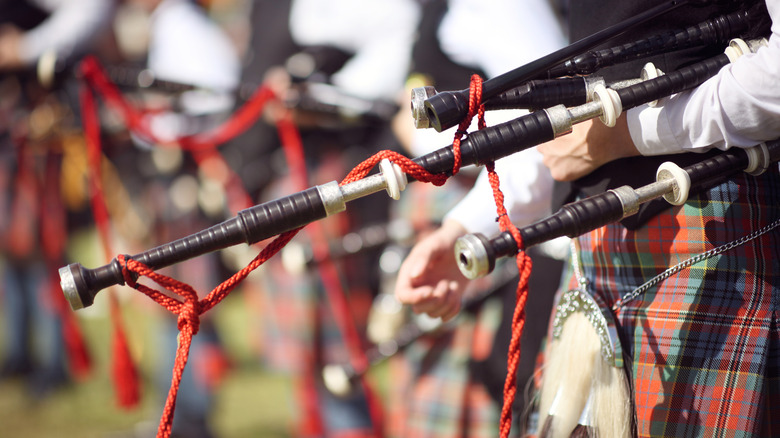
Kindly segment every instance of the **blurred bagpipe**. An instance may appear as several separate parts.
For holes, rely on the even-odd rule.
[[[339,55],[331,55],[336,49],[315,47],[303,49],[288,58],[282,67],[289,79],[289,88],[281,99],[286,108],[315,114],[331,127],[359,123],[388,122],[398,111],[397,103],[384,99],[371,99],[354,95],[329,83],[327,75],[321,73],[329,68],[333,58],[339,64]],[[164,74],[156,74],[154,70],[135,62],[107,63],[103,67],[109,80],[123,91],[136,92],[150,91],[172,96],[192,91],[230,94],[238,104],[249,100],[261,84],[250,81],[242,82],[232,89],[214,89],[169,78]],[[80,58],[58,59],[54,52],[43,54],[34,70],[26,74],[36,79],[39,84],[48,89],[57,88],[66,81],[83,77],[79,68]]]
[[[459,159],[463,165],[484,165],[570,133],[574,124],[598,118],[611,127],[621,112],[698,86],[741,55],[756,50],[764,43],[759,29],[768,30],[769,18],[763,2],[754,3],[728,2],[733,11],[685,28],[667,31],[607,49],[594,49],[644,23],[684,6],[710,6],[716,0],[671,0],[532,62],[483,83],[482,100],[486,110],[518,108],[534,110],[516,119],[470,133],[461,141]],[[154,270],[241,243],[254,244],[346,210],[350,201],[382,191],[397,199],[408,182],[428,173],[446,178],[452,174],[456,153],[451,145],[411,160],[396,156],[397,163],[382,159],[377,173],[342,184],[333,181],[242,210],[234,217],[197,233],[137,254],[122,257],[142,263]],[[711,185],[737,172],[759,173],[780,159],[780,142],[770,142],[751,149],[734,148],[685,169],[668,164],[659,169],[657,182],[635,189],[627,186],[566,205],[550,217],[519,230],[526,248],[564,235],[575,236],[635,213],[639,204],[668,195],[671,202],[683,203],[690,189]],[[98,292],[110,286],[125,284],[127,273],[122,261],[115,259],[103,266],[88,270],[77,263],[60,268],[61,287],[73,310],[90,306]],[[416,126],[440,131],[456,125],[468,114],[469,90],[440,92],[428,87],[413,90],[411,104]],[[723,53],[671,71],[662,72],[648,64],[635,80],[608,83],[597,75],[602,68],[667,52],[702,46],[723,48]],[[475,278],[491,271],[497,257],[513,255],[520,250],[512,237],[502,234],[492,240],[482,236],[466,236],[458,245],[456,256],[466,277]],[[331,93],[331,89],[316,85],[307,87],[295,104],[343,112],[343,108],[365,108],[363,113],[383,118],[386,110]]]

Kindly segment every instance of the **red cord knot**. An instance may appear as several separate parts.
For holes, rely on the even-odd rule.
[[[429,182],[435,186],[439,187],[444,185],[447,182],[448,178],[446,175],[442,174],[431,174],[433,175],[422,182]]]
[[[133,288],[136,288],[136,279],[134,278],[133,271],[128,267],[128,263],[133,260],[128,255],[120,254],[116,258],[122,268],[122,275],[124,280],[127,285]]]
[[[421,182],[431,183],[436,186],[440,186],[445,184],[448,178],[447,174],[432,174],[423,167],[410,159],[394,151],[388,150],[383,150],[365,160],[352,169],[349,173],[339,184],[341,186],[358,180],[365,177],[369,173],[371,169],[383,159],[387,159],[401,168],[403,172]]]
[[[194,298],[188,298],[181,306],[178,315],[177,326],[180,332],[183,330],[185,326],[189,326],[192,332],[192,335],[196,335],[199,330],[200,320],[199,316],[201,312],[199,302],[196,297]]]

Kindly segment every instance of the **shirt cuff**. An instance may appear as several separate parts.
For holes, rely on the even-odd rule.
[[[651,107],[647,105],[643,105],[629,110],[626,115],[630,134],[633,142],[640,154],[648,156],[680,153],[685,151],[674,135],[672,130],[663,110],[662,101],[657,106]]]
[[[445,215],[444,220],[453,220],[459,223],[470,233],[480,233],[486,236],[495,236],[500,230],[499,226],[496,220],[495,208],[495,204],[491,193],[486,193],[478,188],[470,190],[463,199]]]

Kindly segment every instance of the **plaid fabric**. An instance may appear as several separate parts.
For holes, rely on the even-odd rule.
[[[267,262],[263,268],[263,274],[260,278],[262,286],[262,313],[258,318],[262,323],[262,362],[272,370],[297,374],[304,371],[307,358],[313,353],[314,309],[316,305],[316,290],[311,286],[314,280],[309,272],[297,276],[287,275],[279,257],[274,257]]]
[[[323,364],[348,362],[347,349],[317,269],[309,268],[300,273],[291,273],[284,267],[280,253],[263,265],[259,283],[262,288],[262,361],[269,369],[290,374],[299,380],[299,384],[304,387],[304,373],[318,372]],[[352,437],[371,436],[371,424],[366,399],[360,390],[348,398],[340,398],[332,395],[320,384],[318,376],[312,376],[316,392],[318,413],[322,418],[326,436],[334,437]],[[376,269],[372,259],[363,252],[355,256],[335,261],[359,334],[365,333],[365,323],[372,298],[372,292],[367,285],[369,273]],[[341,236],[361,218],[362,210],[356,209],[324,219],[320,222],[327,237]],[[336,162],[324,160],[313,177],[317,182],[338,179],[333,175],[345,173]],[[297,191],[292,182],[286,177],[269,186],[267,198],[272,199]],[[303,405],[306,401],[300,394],[293,409],[296,423],[303,424],[309,421]],[[305,230],[295,237],[293,242],[309,247],[309,238]]]
[[[316,267],[307,268],[301,273],[290,273],[282,263],[282,253],[264,263],[260,279],[264,294],[263,311],[263,358],[268,366],[279,371],[298,373],[302,371],[315,346],[315,335],[321,348],[322,360],[327,363],[341,363],[347,361],[347,352],[335,322]],[[348,295],[359,331],[364,324],[371,298],[371,292],[366,290],[365,279],[355,273],[368,272],[376,267],[367,265],[370,260],[349,259],[335,261],[342,276],[342,286]],[[351,211],[320,220],[325,235],[331,237],[344,235],[360,213]],[[339,163],[332,161],[323,162],[311,178],[319,183],[338,179],[336,175],[345,173]],[[265,195],[265,199],[274,199],[299,191],[289,176],[271,184]],[[293,239],[292,243],[310,247],[309,238],[305,229]]]
[[[760,177],[739,176],[689,200],[686,204],[663,212],[635,231],[628,230],[618,224],[607,226],[580,237],[583,273],[590,282],[589,290],[602,305],[613,310],[625,350],[633,361],[626,366],[633,378],[635,411],[639,436],[780,436],[780,331],[778,327],[778,306],[780,302],[780,229],[776,229],[742,245],[683,269],[632,299],[621,299],[648,280],[681,261],[743,237],[780,218],[780,178],[776,171]]]
[[[420,339],[390,360],[391,387],[386,408],[388,437],[406,438],[467,436],[477,438],[498,436],[500,408],[495,402],[482,382],[476,381],[474,361],[483,359],[490,353],[501,316],[501,298],[495,297],[488,300],[475,313],[461,312],[456,319],[456,323]],[[451,179],[444,190],[424,183],[409,185],[399,202],[393,204],[396,216],[408,219],[418,236],[437,226],[437,222],[465,194],[467,186]],[[483,290],[493,286],[485,283]]]
[[[427,438],[465,436],[478,438],[498,436],[500,407],[491,397],[483,384],[474,381],[470,365],[473,359],[483,357],[490,351],[501,312],[501,301],[491,297],[477,314],[461,313],[454,328],[425,337],[408,347],[403,355],[396,355],[390,360],[392,383],[388,409],[388,437]]]

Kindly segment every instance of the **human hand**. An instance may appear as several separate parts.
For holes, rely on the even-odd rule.
[[[598,121],[589,120],[574,126],[572,133],[560,137],[538,146],[538,150],[543,156],[543,163],[549,168],[554,179],[561,181],[571,181],[584,176],[601,166],[616,159],[639,154],[631,139],[627,124],[625,114],[617,119],[616,126],[611,128]]]
[[[21,59],[20,49],[19,49],[22,37],[22,31],[13,25],[3,25],[0,29],[0,70],[15,70],[20,68],[24,65]]]
[[[338,125],[341,118],[338,114],[330,114],[326,112],[302,108],[301,103],[303,94],[307,93],[305,84],[295,84],[292,77],[284,66],[275,66],[268,69],[264,76],[263,85],[269,88],[277,98],[268,102],[265,107],[264,113],[265,119],[271,123],[275,123],[281,118],[290,118],[298,128],[306,129],[311,128],[321,128],[328,129]]]
[[[452,319],[460,310],[462,294],[468,281],[459,271],[453,252],[455,240],[468,232],[456,221],[446,221],[442,226],[418,242],[400,267],[394,293],[400,302],[411,305],[414,313],[425,313],[432,317],[440,317],[445,321]]]

